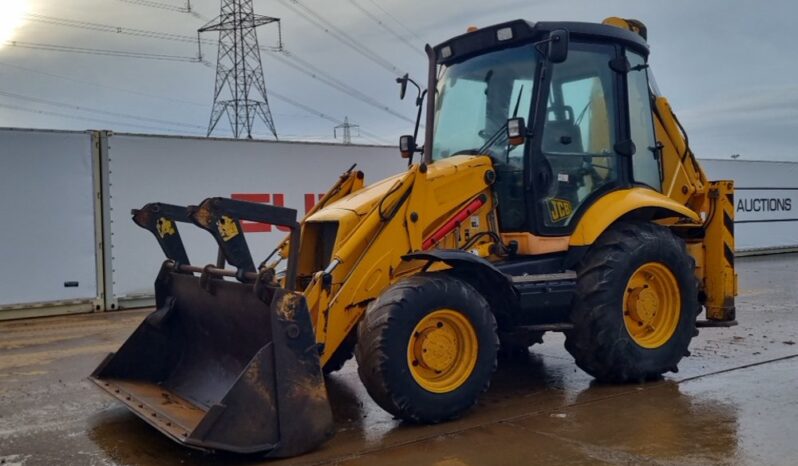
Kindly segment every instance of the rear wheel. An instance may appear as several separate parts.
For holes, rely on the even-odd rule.
[[[690,341],[697,333],[695,322],[699,307],[693,259],[687,252],[684,242],[665,227],[645,222],[623,222],[609,229],[591,249],[580,268],[575,301],[571,314],[574,329],[567,332],[566,347],[574,357],[578,366],[599,380],[615,382],[639,381],[656,378],[668,371],[677,371],[677,364],[687,354]]]
[[[495,320],[485,299],[472,287],[464,282],[444,274],[423,274],[406,279],[387,289],[370,308],[359,326],[357,346],[355,352],[360,377],[370,395],[385,410],[398,417],[415,422],[436,423],[457,417],[476,403],[478,396],[488,388],[491,376],[495,369],[499,344]]]

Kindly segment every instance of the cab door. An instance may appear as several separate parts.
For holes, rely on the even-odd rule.
[[[533,205],[537,234],[549,236],[567,235],[572,231],[580,214],[592,201],[620,184],[621,179],[619,145],[622,117],[619,101],[619,94],[622,87],[621,74],[612,69],[611,64],[618,55],[618,48],[612,45],[572,42],[567,59],[563,63],[551,64],[547,96],[539,108],[541,117],[536,123],[536,134],[540,134],[539,142],[532,151],[530,164],[534,200]]]

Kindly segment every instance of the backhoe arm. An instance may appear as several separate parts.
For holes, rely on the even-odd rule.
[[[734,298],[737,293],[737,278],[734,269],[734,187],[733,180],[709,181],[689,146],[688,136],[665,97],[658,95],[652,90],[651,95],[656,137],[660,148],[663,194],[697,213],[704,223],[694,227],[676,225],[688,244],[688,248],[696,263],[696,274],[699,281],[707,318],[711,321],[727,322],[735,320]],[[637,20],[612,17],[604,19],[603,23],[630,30],[646,38],[647,32],[645,25]]]

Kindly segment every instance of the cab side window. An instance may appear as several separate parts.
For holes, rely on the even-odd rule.
[[[654,129],[647,71],[644,58],[635,52],[627,51],[627,58],[632,68],[627,75],[628,91],[628,108],[630,124],[631,137],[636,149],[632,159],[633,169],[633,180],[638,183],[642,183],[659,191],[661,190],[660,164],[656,138]]]

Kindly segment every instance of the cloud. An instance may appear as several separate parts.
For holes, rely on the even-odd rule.
[[[732,96],[726,99],[715,101],[690,109],[682,110],[679,117],[695,127],[707,128],[740,124],[794,125],[798,130],[798,84],[779,87],[753,90],[741,95]]]
[[[689,131],[693,145],[707,155],[746,152],[746,157],[798,157],[793,148],[798,126],[798,85],[793,83],[798,71],[793,22],[798,13],[798,4],[792,0],[747,1],[695,0],[611,0],[604,2],[584,0],[354,0],[397,31],[413,30],[413,43],[428,42],[436,44],[464,32],[468,25],[484,26],[513,19],[599,21],[609,15],[640,18],[648,25],[652,51],[652,66],[661,87]],[[196,64],[160,62],[6,48],[0,49],[0,61],[36,70],[102,84],[102,88],[0,67],[0,86],[4,91],[116,111],[202,125],[207,124],[215,71]],[[353,88],[413,118],[416,114],[411,99],[399,102],[392,74],[344,45],[278,2],[255,2],[256,13],[281,17],[283,38],[289,50]],[[268,88],[341,120],[345,116],[366,130],[391,141],[413,126],[362,102],[264,54],[263,60]],[[32,13],[139,29],[193,35],[203,21],[193,16],[114,0],[75,0],[68,2],[30,0]],[[299,0],[380,56],[419,77],[425,75],[425,61],[347,0]],[[196,53],[195,45],[61,27],[30,22],[18,30],[17,39],[23,41],[190,56]],[[332,136],[332,123],[275,99],[271,102],[279,133]],[[0,111],[0,125],[57,127],[67,129],[85,129],[86,122],[27,113]],[[139,98],[112,88],[122,88],[209,105],[207,110],[158,98]],[[219,12],[219,0],[191,0],[193,9],[209,17]],[[276,32],[268,26],[260,31],[261,44],[272,43]],[[213,60],[214,48],[203,50]],[[168,0],[171,4],[182,5],[185,0]],[[109,129],[136,130],[119,125]]]

